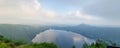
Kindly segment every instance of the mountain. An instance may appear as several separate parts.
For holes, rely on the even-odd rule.
[[[110,40],[119,44],[120,42],[120,37],[119,39],[120,35],[119,36],[120,32],[120,27],[104,27],[94,26],[83,24],[75,26],[71,26],[57,25],[47,26],[33,25],[26,25],[12,24],[0,24],[0,35],[2,35],[6,37],[11,38],[15,40],[24,40],[28,42],[32,42],[31,41],[35,36],[41,32],[42,32],[49,29],[62,30],[74,32],[82,35],[92,39],[102,39],[108,41]]]
[[[87,37],[94,39],[102,39],[106,41],[112,41],[117,43],[120,44],[120,37],[119,39],[120,35],[119,36],[120,32],[120,27],[102,27],[94,26],[83,24],[77,26],[73,26],[59,27],[52,27],[55,29],[63,30],[75,32],[76,33],[81,34]]]
[[[0,35],[1,35],[14,40],[22,40],[27,42],[31,42],[31,41],[37,33],[41,32],[42,31],[47,29],[43,27],[40,28],[40,27],[25,25],[15,24],[0,24]],[[42,29],[41,30],[41,28],[42,28]]]

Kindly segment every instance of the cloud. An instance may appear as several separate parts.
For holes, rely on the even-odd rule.
[[[0,15],[3,16],[17,16],[19,15],[22,16],[20,15],[24,16],[22,15],[26,16],[27,15],[28,17],[28,14],[33,14],[35,7],[34,6],[38,5],[34,2],[32,2],[36,0],[31,1],[29,0],[4,0],[2,4],[0,4],[1,9],[0,7],[1,11],[0,12],[1,14]]]
[[[40,33],[36,35],[36,37],[31,41],[35,43],[49,42],[52,43],[50,42],[56,43],[59,47],[64,48],[69,48],[73,46],[74,44],[76,47],[77,48],[81,48],[84,42],[88,43],[89,44],[95,41],[91,39],[89,39],[79,34],[67,31],[59,30],[47,30],[45,31]]]
[[[58,1],[51,0],[53,1],[49,0],[45,0],[47,1],[41,0],[43,1],[39,0],[0,0],[0,15],[1,21],[0,23],[7,23],[7,22],[11,24],[11,23],[16,24],[62,24],[73,25],[77,25],[82,23],[94,25],[108,25],[119,26],[120,23],[118,23],[119,21],[119,3],[118,5],[119,1],[118,0],[112,1],[114,0],[91,0],[93,1],[86,0],[82,1],[84,0],[74,0],[76,1],[70,0],[71,1],[67,0],[56,0]],[[56,2],[56,4],[54,3],[52,2]],[[47,8],[44,7],[47,6]],[[82,3],[79,3],[80,2]]]
[[[1,10],[0,13],[1,21],[0,23],[4,23],[17,24],[70,24],[68,25],[75,24],[73,25],[80,24],[82,22],[84,21],[82,20],[86,20],[90,19],[91,21],[92,17],[90,17],[79,15],[81,12],[79,14],[79,11],[76,11],[75,14],[74,13],[70,13],[74,15],[72,17],[72,15],[64,14],[59,13],[54,11],[55,10],[48,10],[43,8],[40,2],[41,1],[35,0],[8,0],[10,1],[6,0],[1,0],[2,3],[0,5],[1,8],[0,9]]]
[[[119,4],[120,0],[93,0],[91,1],[92,0],[88,1],[87,0],[86,4],[85,4],[81,7],[83,12],[87,14],[99,17],[106,19],[104,21],[106,22],[103,22],[103,24],[110,25],[110,24],[114,26],[120,26],[119,24],[120,24],[119,22],[120,18],[119,20],[120,16],[120,9],[118,8],[120,8]]]
[[[71,23],[69,24],[73,23],[69,21],[68,17],[60,17],[64,15],[61,15],[52,10],[49,10],[42,8],[42,6],[38,0],[8,0],[10,1],[6,0],[1,0],[2,2],[0,5],[1,9],[0,7],[0,12],[1,22],[0,23],[4,23],[17,24],[67,24]],[[65,20],[64,22],[62,21]],[[65,22],[67,23],[64,23]]]
[[[77,10],[75,16],[76,16],[82,19],[89,20],[100,20],[100,17],[97,17],[93,16],[83,13],[78,10],[78,12]]]
[[[26,23],[30,24],[28,23],[33,22],[34,24],[38,24],[48,22],[50,22],[48,21],[53,22],[49,20],[53,20],[53,19],[56,15],[57,14],[53,11],[49,11],[42,8],[40,2],[37,0],[1,0],[0,7],[0,17],[2,18],[2,22],[6,22],[7,23],[8,22],[9,24],[11,20],[11,23],[19,23],[17,24],[21,23],[22,24]]]
[[[69,11],[66,16],[70,16],[68,17],[73,19],[70,20],[74,20],[74,23],[78,24],[76,23],[83,24],[81,23],[85,24],[96,25],[101,25],[105,22],[103,22],[104,18],[101,17],[88,14],[87,14],[80,10],[77,10],[73,12],[71,11]],[[98,22],[99,22],[99,23],[98,24]]]

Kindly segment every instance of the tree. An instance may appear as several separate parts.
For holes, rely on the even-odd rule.
[[[86,43],[84,43],[82,48],[88,48],[88,44]]]
[[[72,47],[72,48],[76,48],[74,44]]]
[[[40,44],[33,43],[29,45],[22,47],[23,48],[57,48],[57,45],[53,43],[47,43],[43,42],[45,43],[38,43]]]
[[[0,42],[0,48],[10,48],[6,43]]]
[[[27,43],[25,42],[20,40],[18,41],[14,41],[14,44],[17,46],[22,45]]]
[[[96,42],[89,45],[87,43],[83,44],[83,48],[106,48],[107,47],[107,43],[103,41],[98,39]]]
[[[110,40],[110,45],[113,46],[117,46],[117,44],[111,41]]]

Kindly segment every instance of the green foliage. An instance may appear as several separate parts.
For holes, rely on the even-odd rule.
[[[58,48],[56,47],[58,46],[53,43],[47,43],[43,42],[45,43],[36,44],[34,43],[27,45],[21,48]]]
[[[111,41],[109,41],[111,46],[117,46],[117,44]]]
[[[84,43],[82,48],[88,48],[88,44],[86,43]]]
[[[10,48],[6,43],[0,42],[0,48]]]
[[[36,44],[36,43],[27,44],[26,42],[22,41],[14,41],[10,39],[6,38],[5,37],[0,35],[0,48],[58,48],[56,44],[52,43],[47,43],[43,42],[45,43],[40,43]],[[90,44],[84,43],[82,48],[105,48],[109,45],[113,46],[117,46],[115,45],[117,44],[111,41],[109,43],[102,40],[100,40],[98,39],[97,41],[89,45]],[[72,48],[76,48],[74,44],[72,47]]]
[[[26,44],[26,42],[20,40],[18,41],[14,41],[14,44],[17,46]]]
[[[72,47],[72,48],[76,48],[74,44]]]
[[[22,41],[14,41],[10,39],[6,38],[5,37],[0,35],[0,48],[58,48],[56,44],[52,43],[47,43],[43,42],[45,43],[40,43],[36,44],[36,43],[27,44],[26,42]],[[111,41],[109,43],[98,39],[97,41],[89,45],[90,44],[84,43],[82,48],[105,48],[109,45],[113,46],[117,46],[115,45],[117,44]],[[72,47],[72,48],[76,48],[74,44]]]
[[[97,40],[96,42],[89,45],[87,43],[83,44],[83,48],[106,48],[107,46],[107,45],[104,41],[100,40]]]
[[[5,42],[6,43],[11,42],[13,41],[7,38],[2,37],[4,36],[0,36],[0,42]]]
[[[0,48],[57,48],[57,45],[53,43],[44,43],[46,42],[37,44],[36,43],[26,44],[25,42],[21,41],[13,41],[0,35]]]
[[[96,42],[89,45],[87,43],[83,44],[83,47],[81,48],[105,48],[109,45],[114,46],[116,46],[116,43],[113,43],[112,41],[109,43],[98,39]]]

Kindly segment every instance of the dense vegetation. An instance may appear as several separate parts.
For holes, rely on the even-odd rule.
[[[0,48],[57,48],[57,45],[53,43],[44,43],[46,42],[37,44],[33,43],[30,43],[28,44],[22,41],[13,41],[2,36],[0,36]]]
[[[35,43],[29,43],[29,44],[23,41],[14,41],[10,39],[6,38],[5,37],[0,35],[0,48],[58,48],[56,44],[52,43],[44,43],[46,42],[42,43],[37,43],[39,44]],[[116,46],[116,43],[114,43],[110,41],[111,42],[106,42],[102,40],[97,40],[97,41],[91,44],[84,43],[82,48],[107,48],[107,46],[110,46],[108,45],[112,46]],[[76,48],[76,46],[74,44],[73,47],[70,48]]]
[[[28,42],[32,42],[31,41],[36,35],[37,34],[40,32],[45,31],[43,30],[47,30],[47,27],[39,26],[35,25],[37,26],[31,25],[27,25],[13,24],[0,24],[0,35],[4,36],[5,37],[9,38],[13,40],[22,40],[20,39],[25,40],[23,41],[30,43]]]
[[[98,39],[99,38],[104,40],[108,40],[106,41],[110,40],[115,41],[113,42],[117,43],[117,45],[120,45],[119,41],[120,43],[120,36],[119,38],[120,34],[119,36],[120,32],[120,27],[104,27],[92,26],[84,24],[83,24],[76,26],[72,26],[58,25],[49,26],[48,24],[48,26],[42,25],[43,26],[39,25],[29,25],[15,24],[0,24],[0,35],[4,35],[2,36],[9,38],[13,40],[21,40],[21,39],[25,41],[26,42],[30,43],[31,41],[36,35],[37,34],[44,31],[49,29],[50,28],[58,30],[62,30],[74,32],[85,36],[93,39]],[[114,34],[116,35],[113,35]]]
[[[18,48],[57,48],[57,46],[53,43],[43,43],[37,44],[34,43],[21,47]]]
[[[110,41],[111,42],[106,42],[102,40],[97,40],[97,41],[89,45],[86,43],[83,44],[83,48],[107,48],[107,46],[111,46],[115,47],[116,45],[116,43],[114,43]]]
[[[2,36],[0,36],[0,48],[58,48],[56,44],[52,43],[44,43],[46,42],[37,44],[35,43],[30,43],[28,44],[22,41],[13,41],[9,39]],[[114,46],[116,46],[116,44],[112,42],[106,42],[101,40],[97,40],[97,41],[91,44],[84,43],[82,48],[105,48],[109,45]],[[71,48],[76,48],[75,45]]]

